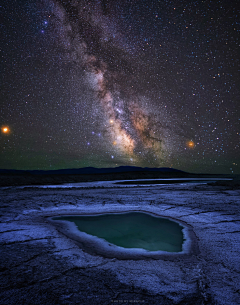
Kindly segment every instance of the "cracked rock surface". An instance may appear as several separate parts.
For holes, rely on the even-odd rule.
[[[240,304],[240,193],[239,189],[230,190],[224,187],[202,184],[135,186],[119,186],[107,181],[99,187],[93,182],[77,188],[62,188],[14,187],[0,188],[0,245],[1,249],[0,264],[0,304],[127,304]],[[111,258],[88,251],[47,220],[51,216],[74,214],[101,213],[131,211],[131,210],[152,212],[161,216],[170,217],[180,221],[191,227],[195,235],[197,250],[187,255],[165,256],[158,258],[125,259]]]

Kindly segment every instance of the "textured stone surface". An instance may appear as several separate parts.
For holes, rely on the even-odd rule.
[[[121,186],[106,182],[101,184],[85,183],[83,188],[21,188],[13,187],[0,189],[0,244],[1,248],[0,265],[0,304],[122,304],[127,303],[152,304],[238,304],[240,297],[240,214],[240,189],[231,190],[221,186],[213,186],[201,184],[138,186]],[[110,258],[90,253],[64,234],[48,221],[49,216],[71,213],[121,212],[131,210],[147,211],[179,220],[191,226],[196,236],[198,249],[197,253],[180,257],[164,257],[156,259],[148,258],[135,260]]]

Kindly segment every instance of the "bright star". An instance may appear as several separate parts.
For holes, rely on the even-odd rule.
[[[194,148],[195,147],[195,143],[191,140],[187,142],[187,146],[190,148]]]
[[[9,127],[5,126],[4,125],[1,129],[2,133],[7,134],[11,131],[10,130]]]

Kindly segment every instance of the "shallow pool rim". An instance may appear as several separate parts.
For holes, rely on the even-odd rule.
[[[170,216],[162,215],[155,212],[140,210],[135,210],[115,211],[115,210],[103,212],[84,212],[80,211],[72,212],[64,210],[66,211],[60,211],[54,215],[51,216],[47,216],[47,220],[52,224],[64,235],[72,240],[84,251],[92,255],[96,255],[110,258],[127,259],[162,258],[166,259],[167,258],[171,259],[175,258],[192,256],[193,254],[197,255],[199,251],[197,243],[197,239],[192,227],[192,226],[183,221]],[[92,235],[79,231],[75,223],[64,220],[53,220],[54,217],[81,216],[97,216],[109,214],[126,214],[131,212],[144,213],[159,218],[163,218],[174,221],[184,228],[182,230],[184,239],[181,252],[153,251],[148,251],[144,249],[126,248],[119,247]]]

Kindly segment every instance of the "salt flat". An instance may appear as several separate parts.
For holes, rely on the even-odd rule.
[[[184,184],[133,186],[118,185],[111,182],[93,182],[82,184],[72,189],[69,185],[64,188],[12,187],[0,189],[1,207],[0,225],[1,261],[1,281],[0,304],[116,304],[126,303],[163,304],[239,304],[240,294],[240,195],[240,190],[204,184]],[[172,255],[166,253],[157,257],[144,257],[128,258],[123,256],[111,257],[104,253],[100,255],[70,237],[69,233],[49,222],[49,217],[70,214],[89,214],[127,211],[144,211],[171,218],[186,224],[192,231],[191,239],[193,247],[188,253]]]

